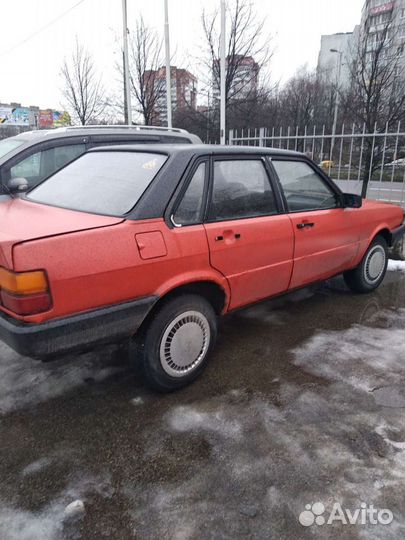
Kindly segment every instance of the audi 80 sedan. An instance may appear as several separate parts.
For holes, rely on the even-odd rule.
[[[160,391],[174,390],[194,380],[205,367],[215,342],[218,316],[259,301],[341,274],[351,290],[362,293],[372,291],[380,285],[386,272],[388,250],[404,232],[404,212],[400,207],[344,193],[304,154],[274,149],[194,145],[98,147],[89,151],[32,189],[25,196],[0,203],[0,337],[20,354],[43,359],[131,338],[135,340],[136,359],[141,362],[146,381]]]

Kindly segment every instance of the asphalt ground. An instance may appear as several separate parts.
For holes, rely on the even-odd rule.
[[[132,362],[114,348],[46,364],[22,357],[0,344],[0,540],[126,540],[283,539],[400,540],[405,537],[405,503],[403,490],[405,475],[405,272],[389,272],[379,290],[369,295],[356,295],[348,291],[340,278],[234,313],[221,321],[217,348],[204,374],[192,385],[171,395],[157,395],[147,389]],[[343,518],[327,523],[335,504],[353,512],[363,504],[392,512],[392,523],[344,523]],[[65,507],[74,500],[82,500],[85,510],[68,516]]]

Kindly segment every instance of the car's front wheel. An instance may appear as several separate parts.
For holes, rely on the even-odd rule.
[[[164,303],[150,321],[141,338],[140,348],[144,376],[148,385],[159,391],[168,392],[183,387],[198,377],[205,367],[215,342],[217,331],[217,317],[211,304],[202,297],[195,295],[188,294],[176,297]]]
[[[344,277],[345,281],[349,288],[356,292],[364,293],[373,291],[380,285],[384,278],[387,269],[388,261],[388,244],[382,236],[377,236],[370,245],[361,262],[355,269],[345,272]]]

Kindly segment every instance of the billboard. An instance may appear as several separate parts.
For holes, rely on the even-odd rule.
[[[29,120],[30,112],[29,108],[24,107],[20,107],[0,106],[0,124],[3,125],[29,126],[30,124]]]
[[[58,111],[53,111],[53,126],[56,127],[60,127],[67,126],[71,124],[71,119],[69,113],[65,111],[62,112]]]
[[[43,128],[52,128],[53,126],[53,111],[49,109],[47,110],[40,110],[38,114],[38,126],[40,129]]]
[[[392,11],[394,7],[395,2],[391,2],[383,4],[370,9],[370,14],[373,15],[378,15],[376,14],[384,13],[388,11]]]

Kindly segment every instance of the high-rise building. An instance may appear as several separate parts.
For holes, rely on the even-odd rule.
[[[337,81],[338,76],[339,62],[341,62],[340,71],[340,88],[346,88],[350,81],[350,73],[352,62],[356,59],[359,52],[371,60],[373,53],[380,44],[384,42],[382,57],[393,58],[398,58],[399,73],[403,72],[401,67],[405,69],[405,0],[365,0],[362,11],[360,25],[355,27],[354,31],[349,33],[341,33],[322,36],[317,69],[318,74],[323,75],[330,81]]]
[[[260,67],[253,57],[249,56],[234,55],[233,57],[227,57],[225,61],[225,66],[227,71],[231,66],[233,60],[235,72],[233,80],[233,86],[231,92],[233,99],[243,100],[257,92]],[[219,77],[218,75],[220,70],[220,60],[215,58],[213,66],[213,78],[212,83],[214,100],[219,100],[220,96]]]
[[[189,107],[196,110],[197,78],[187,70],[174,66],[170,66],[171,78],[171,93],[172,109]],[[152,123],[156,125],[167,123],[166,81],[166,68],[162,67],[157,70],[144,72],[150,84],[154,85],[154,94],[156,98]]]
[[[360,39],[364,40],[366,53],[371,57],[373,52],[383,41],[384,45],[382,53],[388,57],[397,57],[398,61],[398,66],[405,68],[405,0],[397,0],[388,2],[385,0],[366,0],[363,7],[361,19],[360,32]]]
[[[339,63],[341,64],[340,69],[339,86],[342,88],[348,88],[350,81],[351,65],[356,53],[359,28],[357,25],[353,32],[339,33],[321,36],[321,45],[318,58],[317,71],[318,75],[333,83],[336,83],[339,75]]]

